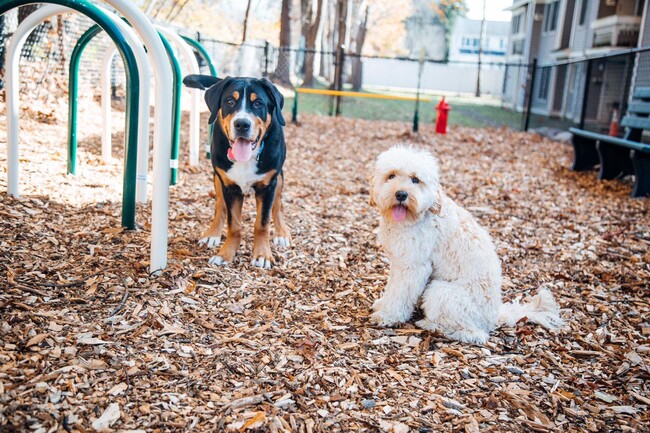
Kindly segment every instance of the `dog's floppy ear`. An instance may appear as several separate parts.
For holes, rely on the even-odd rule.
[[[224,79],[222,79],[211,86],[206,90],[205,95],[205,100],[208,107],[211,113],[209,120],[209,124],[213,124],[215,122],[221,103],[221,98],[223,90],[227,85],[231,83],[233,79],[231,77],[227,77]]]
[[[205,90],[222,80],[223,79],[212,76],[207,75],[191,74],[184,77],[183,82],[184,85],[190,88],[195,88]]]
[[[284,105],[284,98],[275,85],[265,78],[262,78],[259,80],[262,85],[267,91],[273,101],[274,105],[274,113],[280,125],[284,126],[286,123],[284,118],[282,114],[282,110]]]
[[[369,203],[371,207],[373,207],[377,205],[376,200],[375,202],[374,180],[375,182],[374,176],[370,176],[369,199]]]

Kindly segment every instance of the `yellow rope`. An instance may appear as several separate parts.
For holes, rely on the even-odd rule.
[[[316,94],[336,96],[343,96],[367,98],[384,99],[393,100],[416,101],[417,99],[416,97],[412,97],[388,95],[367,93],[360,92],[344,91],[328,90],[305,88],[297,88],[296,92],[300,93],[311,94]],[[420,101],[425,102],[431,102],[431,98],[420,98]]]

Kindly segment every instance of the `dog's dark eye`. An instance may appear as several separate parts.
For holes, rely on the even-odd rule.
[[[233,106],[235,105],[235,99],[231,97],[227,99],[226,100],[226,104],[232,107]]]
[[[419,178],[418,178],[414,176],[415,177],[411,177],[412,183],[417,184],[421,183],[420,182]]]
[[[261,108],[263,106],[263,102],[262,101],[258,99],[253,102],[253,107],[257,108]]]
[[[390,174],[387,178],[387,180],[391,180],[395,178],[395,174]]]

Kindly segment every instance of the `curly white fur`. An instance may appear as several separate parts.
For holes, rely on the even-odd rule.
[[[469,212],[459,206],[443,192],[440,186],[438,163],[430,153],[409,147],[398,146],[381,153],[377,159],[371,187],[371,200],[380,210],[379,242],[387,253],[391,266],[387,285],[381,298],[374,303],[371,319],[381,326],[391,326],[409,320],[419,300],[426,317],[416,323],[421,328],[441,332],[449,338],[465,342],[482,344],[486,342],[491,331],[501,324],[513,325],[523,317],[549,328],[556,328],[562,325],[558,306],[549,291],[542,291],[528,303],[502,303],[501,288],[502,282],[501,265],[491,238],[487,231],[479,225]]]

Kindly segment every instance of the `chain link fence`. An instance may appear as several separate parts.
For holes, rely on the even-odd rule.
[[[187,29],[176,28],[177,33],[198,40],[210,55],[219,75],[267,77],[285,88],[285,111],[289,119],[295,102],[295,89],[304,88],[363,92],[362,96],[332,96],[317,94],[298,94],[297,114],[337,115],[376,120],[412,122],[416,115],[417,106],[420,122],[433,122],[436,116],[436,106],[443,96],[451,104],[450,124],[474,127],[509,127],[515,129],[551,129],[564,130],[573,125],[598,132],[607,132],[615,110],[621,117],[625,112],[633,80],[640,86],[650,85],[650,47],[586,59],[535,65],[514,63],[453,61],[445,62],[414,58],[358,55],[344,50],[330,51],[274,46],[266,42],[236,44],[208,38]],[[21,100],[46,102],[67,97],[69,57],[78,39],[93,23],[81,14],[57,15],[37,27],[23,48],[20,62]],[[98,100],[101,62],[112,42],[103,34],[96,38],[83,52],[79,87],[81,97]],[[113,97],[121,98],[125,92],[125,77],[121,57],[115,57],[112,70]],[[4,55],[4,47],[17,23],[17,14],[13,12],[1,16],[4,23],[0,37],[0,56]],[[207,64],[199,57],[202,73],[210,73]]]
[[[40,102],[39,106],[68,96],[68,77],[70,56],[80,36],[95,24],[83,15],[76,13],[59,14],[45,21],[34,29],[23,46],[20,59],[20,85],[21,99],[22,103]],[[101,75],[100,68],[101,62],[108,49],[113,43],[104,33],[100,33],[85,49],[80,63],[79,90],[80,97],[98,100]],[[126,80],[121,59],[118,55],[113,61],[111,79],[114,97],[124,97]],[[4,15],[4,32],[0,37],[0,55],[3,66],[7,41],[19,23],[16,15],[13,11]]]

